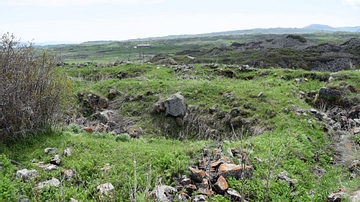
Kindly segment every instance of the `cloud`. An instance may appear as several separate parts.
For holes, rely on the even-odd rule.
[[[344,5],[347,5],[352,7],[357,10],[359,9],[360,4],[360,0],[342,0]]]
[[[31,6],[52,7],[63,7],[68,6],[85,5],[89,5],[99,3],[103,4],[120,5],[132,5],[136,4],[140,5],[147,4],[155,4],[164,2],[166,0],[1,0],[0,5],[24,6]]]

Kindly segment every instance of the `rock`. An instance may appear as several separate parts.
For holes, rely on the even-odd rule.
[[[96,191],[97,192],[99,192],[101,196],[108,196],[112,197],[113,195],[113,190],[115,189],[113,185],[110,183],[103,183],[105,184],[101,184],[97,186]]]
[[[88,133],[93,133],[93,129],[90,125],[90,127],[83,127],[84,130]]]
[[[227,192],[230,196],[231,201],[241,201],[241,197],[242,198],[239,192],[231,188],[230,187],[227,191]]]
[[[45,154],[47,154],[51,152],[51,153],[55,153],[56,148],[45,148],[44,150]]]
[[[72,150],[72,148],[71,147],[67,147],[67,148],[63,150],[63,154],[68,157],[71,156]]]
[[[209,114],[213,114],[213,113],[217,112],[218,106],[219,105],[214,105],[210,108],[209,109]]]
[[[244,165],[246,166],[231,164],[223,163],[225,164],[221,164],[219,168],[219,175],[221,175],[226,178],[229,177],[233,177],[236,179],[250,178],[251,178],[253,169],[252,166],[250,166]]]
[[[104,110],[106,111],[98,112],[95,114],[94,113],[94,117],[98,120],[103,124],[107,124],[110,120],[111,122],[111,118],[112,116],[115,112],[111,110]]]
[[[117,91],[114,89],[110,89],[110,90],[107,97],[110,99],[112,99],[116,97]]]
[[[26,182],[27,182],[31,179],[37,176],[38,174],[39,173],[35,170],[21,169],[23,170],[18,170],[16,173],[16,177],[24,179],[22,180]]]
[[[109,103],[108,100],[109,99],[104,98],[100,98],[98,102],[98,106],[99,108],[104,109],[108,108]]]
[[[190,184],[185,186],[184,185],[186,192],[189,194],[187,195],[192,195],[195,190],[196,192],[197,188],[194,184]]]
[[[158,185],[160,186],[155,186],[154,190],[150,193],[150,197],[155,198],[155,201],[167,202],[171,202],[173,197],[173,193],[174,194],[178,191],[173,187],[165,185]]]
[[[190,167],[189,166],[190,174],[190,178],[196,182],[200,183],[205,176],[205,174],[206,174],[204,170],[200,170]]]
[[[50,163],[55,165],[60,166],[61,162],[60,155],[55,155],[50,161]]]
[[[214,185],[214,187],[217,193],[225,193],[226,191],[229,187],[229,186],[226,180],[223,176],[220,176],[217,181]]]
[[[359,171],[360,167],[360,160],[354,160],[348,167],[348,168],[350,172],[355,172],[357,173]]]
[[[190,201],[191,197],[187,194],[183,192],[179,193],[181,194],[176,195],[174,202],[175,201],[180,201],[185,202]]]
[[[165,108],[165,115],[170,115],[176,117],[181,116],[185,116],[186,112],[186,106],[184,98],[181,93],[182,92],[179,92],[172,95],[167,99],[163,102],[163,104]]]
[[[350,202],[359,202],[360,200],[360,190],[357,191],[351,194],[350,198]]]
[[[165,107],[163,103],[163,102],[160,101],[160,102],[155,103],[154,106],[154,111],[158,112],[156,113],[164,112],[165,111]]]
[[[338,100],[341,96],[340,91],[336,89],[322,87],[319,91],[319,98],[327,100],[331,100],[333,101]]]
[[[320,178],[320,177],[326,173],[327,171],[323,169],[316,165],[313,169],[313,173]]]
[[[65,169],[61,171],[61,174],[65,177],[63,178],[67,181],[71,181],[71,180],[75,174],[75,171],[72,169]]]
[[[327,202],[341,202],[342,200],[342,192],[334,192],[330,193],[327,197]]]
[[[360,127],[357,127],[353,128],[353,134],[357,134],[360,133]]]
[[[29,202],[31,201],[27,198],[21,198],[23,199],[18,199],[17,202]]]
[[[143,132],[142,128],[140,127],[136,128],[130,129],[126,132],[132,137],[130,138],[139,138]]]
[[[206,202],[206,197],[203,195],[196,195],[193,200],[193,202]]]
[[[52,186],[59,187],[60,185],[60,181],[56,178],[53,177],[51,180],[49,180],[38,183],[37,189],[41,190],[42,189],[46,186]]]
[[[73,198],[70,198],[70,202],[77,202],[79,201]]]
[[[240,113],[240,109],[236,108],[234,109],[232,109],[230,113],[232,117],[235,117],[239,115]]]
[[[58,167],[56,165],[52,164],[45,164],[42,162],[38,162],[40,163],[36,163],[36,166],[44,170],[49,171],[53,170],[57,170]]]
[[[287,171],[284,171],[280,172],[277,176],[278,180],[283,181],[284,181],[290,186],[288,187],[293,187],[295,184],[295,180],[292,179],[287,176],[288,174],[288,172]]]

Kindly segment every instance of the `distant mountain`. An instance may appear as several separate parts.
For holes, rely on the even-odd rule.
[[[350,27],[332,27],[328,25],[316,24],[312,24],[302,28],[260,28],[241,30],[237,30],[220,32],[206,33],[200,34],[178,35],[174,35],[155,37],[151,37],[147,38],[123,40],[124,41],[132,42],[137,41],[144,41],[164,39],[190,38],[191,37],[210,37],[214,36],[235,35],[258,34],[304,34],[318,32],[360,32],[360,26]],[[72,44],[101,44],[105,43],[114,42],[113,40],[98,40],[100,41],[74,42],[51,42],[35,43],[36,46],[63,45]]]
[[[360,26],[350,27],[333,27],[326,25],[316,24],[312,24],[308,26],[307,26],[301,29],[306,30],[315,30],[320,31],[337,32],[341,31],[344,32],[360,32]]]
[[[331,26],[318,24],[310,24],[312,25],[307,26],[301,29],[310,30],[314,30],[329,31],[334,31],[337,29],[332,27]]]

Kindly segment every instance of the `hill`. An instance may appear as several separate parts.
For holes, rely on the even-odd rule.
[[[359,171],[360,109],[359,35],[352,33],[322,33],[303,35],[292,34],[278,35],[222,36],[152,41],[152,49],[129,49],[135,42],[112,42],[51,47],[47,50],[61,53],[65,61],[59,64],[60,73],[66,74],[73,87],[73,98],[61,121],[65,125],[35,135],[30,139],[0,146],[0,201],[28,200],[37,201],[158,201],[192,201],[196,200],[229,201],[321,201],[358,200]]]

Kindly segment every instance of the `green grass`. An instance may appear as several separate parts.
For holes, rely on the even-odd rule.
[[[4,166],[0,170],[0,201],[15,201],[19,198],[28,198],[32,201],[69,201],[71,197],[81,201],[129,201],[131,191],[134,187],[134,178],[137,182],[137,201],[152,201],[146,197],[157,181],[167,185],[175,185],[171,178],[188,174],[187,167],[194,166],[202,155],[201,149],[217,140],[221,141],[224,153],[229,148],[246,149],[248,157],[255,168],[252,179],[244,180],[228,179],[230,187],[240,192],[244,190],[245,197],[251,201],[263,201],[268,194],[268,201],[325,201],[328,194],[340,188],[346,187],[348,194],[356,190],[360,181],[359,177],[352,179],[346,165],[333,166],[333,152],[331,132],[325,132],[311,113],[296,114],[293,108],[310,109],[314,100],[307,102],[300,96],[300,92],[318,91],[323,86],[338,88],[345,82],[360,90],[360,72],[351,70],[338,72],[331,83],[325,83],[330,76],[330,72],[317,72],[307,71],[297,67],[288,69],[274,68],[270,60],[264,62],[265,68],[250,72],[239,72],[236,65],[232,66],[220,64],[217,69],[205,64],[194,64],[192,70],[175,72],[173,67],[139,63],[137,50],[128,48],[140,43],[153,43],[152,49],[143,49],[146,54],[167,54],[181,61],[189,60],[175,53],[183,50],[200,49],[205,51],[222,44],[230,45],[234,41],[241,43],[249,42],[261,38],[271,38],[272,35],[248,35],[242,36],[199,37],[178,39],[166,39],[154,41],[128,42],[87,43],[79,45],[49,47],[48,49],[63,55],[67,64],[63,66],[63,71],[74,84],[73,96],[80,92],[97,94],[102,97],[106,97],[110,89],[115,89],[122,94],[110,101],[122,116],[131,118],[144,131],[140,139],[130,139],[126,133],[116,137],[108,133],[86,133],[75,124],[69,126],[34,135],[29,139],[6,145],[0,145],[0,161]],[[195,118],[191,119],[182,126],[178,126],[173,118],[154,113],[152,104],[177,92],[182,92],[188,107]],[[59,154],[67,147],[73,147],[73,154],[69,157],[62,156],[62,165],[58,171],[43,171],[30,161],[34,159],[48,163],[52,155],[43,153],[46,147],[56,147]],[[240,52],[234,51],[204,58],[204,62],[228,63],[235,60],[238,65],[260,57],[265,57],[263,53],[252,51]],[[61,179],[61,169],[74,169],[77,173],[71,182],[62,182],[62,188],[49,188],[41,191],[34,189],[37,183],[54,177]],[[23,168],[39,170],[39,176],[29,183],[25,183],[15,177],[16,166],[11,165],[9,158],[21,163]],[[342,42],[355,34],[337,33],[329,34],[319,33],[304,36],[308,40],[318,42]],[[316,53],[304,53],[297,51],[284,49],[279,52],[269,52],[268,57],[275,61],[284,59],[296,61],[297,55],[302,54],[309,58],[317,57]],[[101,198],[95,191],[96,186],[110,181],[115,187],[114,198]],[[276,175],[285,170],[289,172],[288,176],[296,181],[294,187],[290,187],[284,182],[278,181]],[[129,59],[136,62],[132,64],[114,66],[107,63]],[[316,165],[328,171],[321,177],[317,176],[312,172]],[[218,130],[217,135],[204,135],[201,127]],[[212,196],[211,201],[229,201],[229,196]],[[240,109],[241,114],[237,117],[228,116],[234,108]],[[358,97],[358,93],[349,93],[344,99],[352,100]],[[347,160],[359,159],[359,153],[355,151]],[[210,115],[209,108],[218,105],[217,111]],[[125,78],[117,79],[118,72],[125,73]],[[89,62],[88,66],[77,67],[78,63]],[[111,167],[109,171],[100,170],[107,164]],[[246,130],[247,123],[256,131]],[[76,107],[79,103],[75,100],[70,100]],[[356,136],[351,138],[358,142],[360,138]],[[190,77],[197,79],[182,79]]]

